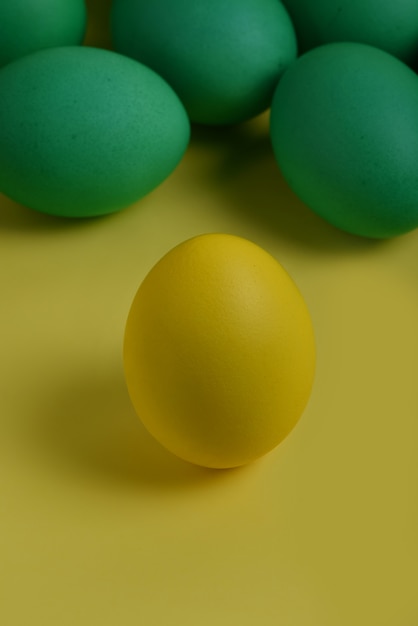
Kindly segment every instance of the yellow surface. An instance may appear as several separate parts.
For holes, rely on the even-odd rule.
[[[145,200],[115,216],[83,222],[68,222],[33,213],[2,197],[0,216],[0,258],[2,297],[0,311],[0,623],[5,626],[330,626],[415,626],[418,622],[418,390],[418,231],[388,242],[371,242],[341,233],[319,219],[294,198],[278,174],[268,142],[266,117],[237,129],[219,131],[194,129],[192,147],[173,176]],[[247,237],[270,251],[295,279],[308,304],[315,329],[318,355],[316,379],[309,405],[297,427],[276,450],[252,466],[224,472],[200,469],[172,457],[146,434],[131,406],[123,378],[122,344],[125,319],[137,287],[150,268],[167,250],[188,237],[214,230]]]

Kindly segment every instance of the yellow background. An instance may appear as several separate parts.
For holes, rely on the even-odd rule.
[[[163,185],[133,207],[109,217],[84,221],[60,220],[36,213],[0,197],[0,260],[2,293],[0,315],[0,623],[5,626],[281,626],[416,626],[418,622],[418,231],[390,241],[376,243],[339,232],[314,215],[293,196],[281,178],[270,150],[267,115],[238,128],[217,130],[194,129],[192,143],[181,165]],[[145,433],[131,406],[124,382],[121,353],[124,324],[135,291],[149,269],[170,247],[195,234],[214,231],[246,236],[272,253],[292,275],[308,303],[316,334],[318,354],[316,381],[309,405],[296,429],[276,450],[257,463],[238,470],[213,471],[196,468],[169,455]],[[100,22],[103,7],[98,0],[91,4],[90,44],[105,45],[107,37]]]

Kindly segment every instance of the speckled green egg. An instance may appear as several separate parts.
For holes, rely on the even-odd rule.
[[[82,43],[86,30],[87,14],[85,0],[0,0],[0,66],[37,50],[58,46],[78,45]]]
[[[113,212],[129,205],[148,193],[163,181],[175,168],[181,159],[189,141],[190,124],[183,106],[171,87],[152,70],[131,59],[107,50],[85,47],[63,47],[36,52],[7,65],[0,72],[0,191],[21,204],[46,213],[69,217],[89,217]]]
[[[277,86],[271,109],[271,138],[275,155],[282,173],[295,193],[314,211],[334,225],[348,232],[372,238],[386,238],[404,233],[418,227],[418,77],[404,63],[385,52],[367,45],[352,43],[333,43],[314,49],[299,58],[286,72]]]
[[[293,25],[282,3],[276,0],[153,0],[114,0],[112,5],[111,24],[113,44],[116,50],[140,61],[154,69],[170,83],[181,99],[192,121],[210,125],[233,124],[250,118],[267,109],[270,105],[274,89],[282,72],[296,58],[297,46]]]
[[[418,53],[418,0],[282,0],[293,20],[301,53],[323,44],[339,41],[365,43],[380,48],[409,63],[414,61]]]

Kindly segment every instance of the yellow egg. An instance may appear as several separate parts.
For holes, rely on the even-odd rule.
[[[187,461],[207,467],[225,468],[243,465],[269,452],[285,438],[298,421],[310,396],[315,366],[314,336],[310,316],[303,298],[295,284],[280,264],[264,250],[248,240],[226,234],[206,234],[185,241],[170,251],[153,267],[140,286],[132,303],[126,324],[124,344],[124,361],[126,381],[133,405],[146,428],[168,450]]]

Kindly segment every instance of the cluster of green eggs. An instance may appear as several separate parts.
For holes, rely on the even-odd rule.
[[[418,227],[418,78],[412,68],[418,55],[418,3],[414,0],[328,0],[114,0],[109,6],[108,24],[112,50],[84,45],[88,12],[84,0],[2,0],[0,7],[0,191],[21,204],[44,213],[71,218],[101,216],[125,208],[152,191],[170,175],[183,158],[189,143],[192,123],[219,127],[242,123],[270,109],[270,134],[274,157],[291,188],[314,211],[335,226],[354,234],[378,239],[398,235]],[[273,449],[295,426],[309,398],[315,373],[315,341],[309,312],[295,284],[275,259],[253,244],[231,235],[198,236],[172,249],[148,274],[134,298],[125,329],[124,362],[127,385],[135,409],[152,435],[178,457],[209,467],[233,467],[249,462]]]
[[[109,10],[109,27],[113,51],[83,45],[88,13],[84,0],[2,0],[0,10],[0,190],[19,203],[43,212],[68,217],[92,217],[120,210],[144,196],[167,178],[184,156],[190,137],[190,122],[215,126],[241,123],[271,108],[271,140],[278,165],[292,189],[310,208],[337,227],[355,234],[384,239],[418,227],[418,78],[412,68],[418,53],[418,4],[412,0],[401,0],[397,3],[379,0],[176,0],[114,0]]]

